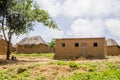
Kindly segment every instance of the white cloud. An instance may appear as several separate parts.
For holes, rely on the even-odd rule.
[[[49,28],[36,28],[35,31],[31,32],[29,36],[33,36],[38,35],[42,36],[45,41],[48,41],[53,38],[60,38],[65,37],[65,33],[64,34],[65,29],[69,29],[68,30],[66,33],[66,34],[71,35],[73,36],[71,37],[91,37],[106,36],[105,31],[106,27],[107,29],[111,33],[110,36],[114,36],[118,38],[120,38],[120,19],[117,17],[120,17],[120,0],[35,0],[39,5],[42,9],[47,10],[51,17],[57,17],[56,20],[57,21],[58,19],[58,21],[62,20],[61,15],[63,15],[63,20],[64,22],[64,18],[69,17],[69,19],[75,19],[76,17],[79,18],[75,20],[70,27],[68,26],[65,27],[69,27],[69,28],[65,28],[62,30],[61,31],[49,29]],[[20,40],[24,37],[17,38],[15,42],[19,42],[17,41]],[[71,25],[70,24],[68,19],[67,25]],[[61,26],[66,25],[64,24],[58,24]],[[42,24],[38,25],[41,26],[41,25]],[[117,18],[112,18],[115,17]],[[40,29],[40,31],[38,30]]]
[[[100,19],[87,19],[89,18],[83,19],[80,18],[76,20],[72,23],[71,28],[71,30],[67,32],[70,33],[67,35],[70,35],[78,37],[100,37],[104,35],[104,29],[105,31],[104,22]]]
[[[85,1],[87,0],[75,0],[77,1],[73,0],[66,0],[64,3],[63,14],[67,16],[75,17],[83,15],[85,15],[89,14],[86,12],[90,11],[90,1],[89,0]],[[88,14],[86,14],[86,13],[87,13]]]
[[[62,6],[59,1],[55,0],[35,0],[39,5],[41,8],[49,12],[49,14],[53,17],[55,17],[59,15],[60,13],[61,15]]]
[[[46,41],[49,41],[53,38],[61,38],[65,37],[64,32],[63,30],[59,30],[55,29],[46,28],[46,30],[43,30],[45,31],[41,33],[43,37]]]
[[[77,17],[104,17],[112,15],[116,15],[116,14],[120,16],[120,14],[117,13],[120,13],[120,7],[119,3],[120,5],[120,0],[66,0],[64,3],[64,13],[66,16]]]
[[[47,42],[51,41],[52,38],[61,38],[65,37],[64,32],[61,28],[61,30],[53,29],[43,26],[41,23],[37,23],[35,27],[34,25],[35,29],[35,30],[31,32],[27,35],[28,34],[22,35],[21,35],[18,37],[17,37],[14,35],[12,39],[12,43],[15,44],[22,40],[24,37],[37,36],[41,36],[43,39],[44,40]]]
[[[11,40],[13,45],[17,45],[15,44],[20,42],[18,41],[21,41],[23,38],[28,36],[27,33],[26,35],[22,35],[18,36],[14,35],[12,36],[12,40]]]
[[[116,19],[107,19],[105,20],[105,24],[107,28],[111,33],[113,35],[120,38],[120,19],[114,18]]]
[[[36,0],[36,1],[42,8],[46,10],[54,17],[59,16],[60,14],[70,17],[108,17],[112,15],[114,16],[118,15],[116,16],[120,16],[120,7],[119,3],[120,5],[120,0],[66,0],[62,1],[62,4],[60,1],[56,0]]]

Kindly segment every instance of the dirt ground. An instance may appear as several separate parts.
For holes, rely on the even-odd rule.
[[[25,69],[28,69],[33,66],[35,66],[33,69],[32,67],[32,70],[29,75],[29,78],[33,79],[34,80],[35,80],[35,79],[37,76],[41,76],[41,78],[44,78],[40,80],[59,80],[64,74],[64,77],[68,77],[72,75],[73,73],[78,72],[85,72],[89,70],[85,67],[86,68],[80,68],[76,69],[69,67],[71,66],[66,65],[62,66],[58,65],[47,64],[49,63],[58,61],[59,60],[56,60],[44,57],[29,57],[21,56],[17,56],[16,55],[17,59],[16,61],[8,60],[10,61],[5,60],[5,56],[1,56],[0,54],[0,70],[4,70],[6,71],[10,68],[15,69],[13,68],[18,68],[18,70],[21,68],[19,68],[21,64]],[[120,56],[109,56],[109,58],[107,59],[97,59],[87,60],[83,58],[80,58],[76,60],[71,60],[74,62],[81,63],[85,64],[83,63],[90,62],[97,63],[97,62],[102,64],[103,62],[103,64],[107,61],[108,62],[118,63],[117,66],[118,67],[120,67]],[[104,70],[104,67],[106,66],[102,65],[100,66],[103,66],[98,69],[100,71]],[[39,65],[37,66],[34,65]]]
[[[7,61],[9,60],[5,60],[5,56],[4,55],[0,55],[0,69],[7,69],[7,68],[19,66],[20,64],[26,66],[28,66],[34,64],[46,64],[52,61],[54,61],[56,60],[45,58],[31,57],[26,57],[16,56],[17,58],[18,59],[14,61],[12,60]]]
[[[10,60],[10,61],[5,60],[5,56],[4,55],[0,55],[0,69],[7,69],[7,68],[19,66],[21,64],[25,66],[28,66],[34,64],[46,64],[50,62],[57,61],[52,59],[46,58],[32,57],[26,57],[16,56],[17,58],[17,60],[15,61]],[[73,60],[73,61],[78,62],[102,62],[106,61],[115,62],[120,62],[120,56],[109,56],[109,58],[107,59],[99,59],[87,60],[83,58],[82,60],[82,58],[77,60]]]

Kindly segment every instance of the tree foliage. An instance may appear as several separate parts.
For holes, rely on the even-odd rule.
[[[47,12],[41,9],[40,8],[33,0],[0,0],[0,13],[1,23],[0,21],[1,25],[0,28],[7,43],[7,55],[6,59],[9,59],[10,53],[10,47],[11,39],[13,34],[18,35],[27,33],[35,29],[34,28],[33,26],[35,22],[40,22],[44,24],[44,25],[49,27],[50,28],[58,28],[57,24],[54,21],[49,15]]]
[[[48,43],[49,47],[51,48],[52,52],[55,52],[55,39],[52,39],[51,42]]]
[[[51,42],[48,43],[49,47],[54,48],[55,46],[55,39],[52,39]]]

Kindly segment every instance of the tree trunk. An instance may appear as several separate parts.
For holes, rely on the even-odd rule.
[[[11,42],[12,34],[10,33],[11,29],[10,30],[8,34],[9,38],[8,36],[7,47],[7,51],[6,56],[6,60],[10,60],[11,48]]]
[[[6,56],[6,60],[10,60],[10,52],[11,54],[10,48],[11,40],[11,36],[10,36],[8,41],[5,34],[4,26],[5,22],[5,16],[3,16],[2,25],[2,30],[4,38],[7,44],[7,49]]]
[[[10,47],[10,43],[11,42],[7,41],[7,51],[6,56],[6,60],[10,60],[10,56],[11,52]]]

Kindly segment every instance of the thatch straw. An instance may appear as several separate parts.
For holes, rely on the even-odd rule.
[[[107,39],[107,46],[111,46],[115,45],[118,46],[118,44],[115,40],[111,39]]]
[[[46,44],[46,42],[39,36],[35,36],[31,37],[26,37],[22,39],[19,43],[16,44],[18,45],[33,45]]]

